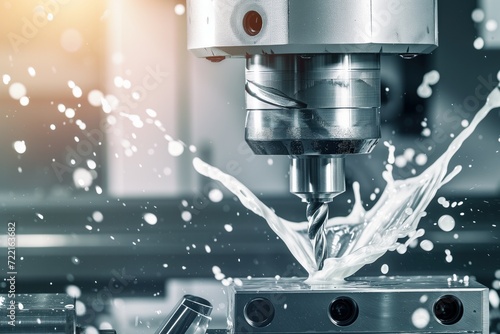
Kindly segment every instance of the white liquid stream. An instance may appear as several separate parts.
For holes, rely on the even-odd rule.
[[[328,246],[328,256],[321,271],[317,271],[311,243],[307,235],[307,222],[299,223],[291,222],[279,217],[247,188],[235,178],[204,162],[198,158],[193,159],[194,168],[201,174],[219,181],[228,189],[237,196],[243,205],[258,215],[266,219],[270,227],[285,243],[295,258],[309,273],[308,282],[320,282],[341,280],[353,274],[366,264],[372,263],[388,251],[403,247],[413,239],[423,235],[423,230],[417,231],[418,222],[425,214],[425,209],[434,197],[438,189],[448,182],[461,171],[461,166],[457,166],[448,174],[448,166],[451,159],[464,142],[491,110],[500,106],[500,87],[496,87],[489,95],[486,103],[478,112],[468,127],[463,130],[452,142],[446,151],[430,166],[418,176],[401,180],[394,180],[392,173],[393,164],[387,165],[383,175],[387,185],[376,204],[368,211],[364,210],[360,201],[359,184],[354,183],[355,203],[351,213],[346,217],[337,217],[329,219],[326,226]],[[397,239],[409,237],[405,245],[401,245]]]

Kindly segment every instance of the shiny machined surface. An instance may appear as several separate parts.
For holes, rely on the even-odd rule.
[[[156,331],[155,334],[201,334],[205,333],[211,319],[210,316],[213,306],[206,300],[197,296],[185,295],[179,302],[172,312],[169,317],[164,320],[164,321]]]
[[[473,280],[456,280],[443,276],[411,276],[407,277],[373,277],[351,278],[345,281],[314,285],[307,285],[302,278],[260,279],[242,280],[240,284],[229,287],[231,332],[236,334],[249,332],[274,333],[396,333],[488,333],[489,310],[488,301],[488,289]],[[273,309],[271,321],[264,327],[256,327],[246,320],[245,306],[257,298],[266,301],[259,310],[251,314],[253,318],[265,319],[271,314],[269,310]],[[461,313],[457,311],[454,324],[446,324],[438,318],[443,316],[441,306],[452,298],[459,300],[462,306]],[[356,306],[351,309],[346,304],[350,299]],[[453,319],[454,314],[449,314],[448,319]],[[350,309],[353,314],[347,314]]]
[[[278,108],[307,108],[311,109],[330,108],[371,108],[380,106],[380,57],[379,53],[367,54],[326,54],[293,55],[254,55],[246,59],[246,100],[247,110]]]
[[[20,333],[24,334],[31,333],[76,334],[76,316],[75,303],[74,299],[64,294],[16,294],[13,300],[7,295],[0,295],[0,333]],[[10,301],[15,300],[15,311],[12,311]],[[15,327],[8,323],[14,318]],[[13,318],[9,317],[13,314]]]
[[[290,168],[290,191],[309,203],[314,202],[329,202],[337,195],[345,191],[345,183],[343,154],[370,153],[380,137],[380,56],[376,54],[316,54],[314,55],[257,55],[247,58],[246,73],[246,87],[247,116],[245,137],[248,144],[256,154],[275,154],[292,156]],[[310,226],[316,226],[318,222],[314,221]],[[311,217],[318,216],[311,212]],[[318,240],[319,235],[312,238]],[[339,155],[333,157],[327,155]]]
[[[378,108],[354,109],[302,109],[280,110],[248,110],[244,137],[254,153],[264,155],[337,155],[367,153],[371,152],[380,138],[380,114]]]
[[[291,158],[290,173],[290,191],[301,198],[306,202],[316,201],[329,202],[337,195],[345,191],[344,164],[344,158],[340,157],[318,156],[295,156]]]
[[[247,59],[246,74],[246,92],[247,116],[245,134],[246,141],[256,154],[298,155],[321,154],[349,154],[370,152],[380,137],[380,59],[378,54],[342,54],[330,55],[322,54],[305,56],[295,55],[257,55]]]
[[[209,57],[218,56],[239,57],[258,54],[351,53],[382,53],[411,54],[431,53],[438,45],[437,21],[437,0],[356,0],[267,0],[255,1],[239,0],[229,1],[225,0],[203,1],[188,0],[188,47],[197,57]],[[256,12],[261,16],[262,26],[257,34],[244,28],[245,16],[250,12]]]

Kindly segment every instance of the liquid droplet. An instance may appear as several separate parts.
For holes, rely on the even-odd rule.
[[[35,77],[36,73],[36,70],[32,67],[28,67],[28,73],[31,77]]]
[[[416,156],[415,161],[417,165],[422,166],[426,164],[428,159],[426,154],[425,153],[421,153]]]
[[[496,31],[498,27],[498,23],[497,21],[493,19],[490,19],[486,22],[485,26],[486,30],[490,32],[494,32]]]
[[[5,73],[2,77],[2,80],[5,85],[8,85],[9,84],[11,79],[10,75],[6,74]]]
[[[474,48],[478,50],[479,50],[483,49],[484,45],[484,39],[482,37],[478,37],[474,40],[473,44]]]
[[[102,222],[104,217],[102,213],[99,211],[95,211],[94,213],[93,211],[92,218],[95,222],[100,223]]]
[[[143,216],[144,221],[150,225],[155,225],[158,221],[157,216],[152,213],[145,213]]]
[[[93,182],[94,177],[93,179],[92,173],[88,170],[84,168],[78,168],[74,170],[73,175],[73,179],[75,187],[85,189],[91,186]]]
[[[413,313],[411,317],[412,324],[417,328],[420,329],[427,327],[430,321],[430,315],[428,311],[424,308],[417,308]]]
[[[222,191],[219,189],[215,188],[211,190],[210,191],[208,195],[209,198],[212,202],[217,203],[221,201],[222,201],[223,197],[224,197]]]
[[[27,92],[26,88],[22,83],[16,82],[14,83],[12,83],[9,88],[9,93],[10,97],[16,100],[19,100],[21,97],[26,96]]]
[[[27,149],[26,144],[24,140],[20,140],[22,141],[16,141],[13,143],[13,147],[15,151],[19,154],[23,154],[25,153]]]
[[[429,240],[424,240],[420,243],[420,247],[425,251],[429,252],[433,250],[434,246],[434,244]]]
[[[81,294],[81,291],[79,287],[75,285],[68,285],[66,288],[66,292],[70,297],[75,298],[80,298]]]
[[[498,309],[500,305],[500,298],[497,291],[492,289],[490,289],[489,294],[489,300],[490,304],[494,309]]]
[[[19,102],[21,106],[25,106],[29,105],[30,101],[29,97],[25,96],[24,96],[19,99]]]
[[[479,23],[483,21],[485,17],[485,14],[483,10],[479,8],[477,8],[473,10],[471,16],[472,20],[476,23]]]
[[[192,219],[192,214],[188,211],[183,211],[181,214],[181,216],[182,220],[186,222],[190,222]]]
[[[169,154],[175,157],[177,157],[181,155],[184,151],[184,145],[181,143],[177,141],[170,141],[168,145],[168,150]]]
[[[87,98],[90,105],[96,107],[101,107],[104,99],[104,96],[102,92],[94,89],[89,92]]]
[[[449,215],[444,215],[440,217],[438,221],[438,225],[443,231],[448,232],[452,231],[454,229],[455,225],[455,221],[453,217]]]
[[[174,8],[174,10],[175,14],[180,16],[183,15],[184,15],[185,11],[185,6],[182,4],[176,4]]]

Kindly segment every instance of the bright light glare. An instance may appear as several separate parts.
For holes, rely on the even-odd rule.
[[[19,101],[21,105],[22,106],[26,106],[28,105],[30,101],[28,97],[26,96],[24,96],[20,98]]]
[[[93,178],[91,173],[87,170],[83,168],[78,168],[74,171],[73,175],[73,179],[75,187],[80,188],[87,188],[91,186],[93,181]]]
[[[155,225],[158,221],[157,216],[152,213],[146,213],[143,215],[143,219],[150,225]]]
[[[471,16],[473,21],[477,23],[479,23],[483,21],[485,16],[485,14],[483,10],[479,8],[475,9],[474,9]]]
[[[19,154],[21,154],[25,153],[27,149],[25,141],[21,140],[23,141],[16,141],[13,143],[13,147],[15,151]]]
[[[9,94],[11,97],[12,98],[16,100],[19,100],[21,97],[26,96],[27,91],[25,86],[21,83],[17,82],[13,83],[12,83],[9,88]]]
[[[473,43],[474,48],[478,50],[482,49],[484,46],[484,41],[482,37],[478,37],[478,39],[477,37]]]
[[[32,77],[34,77],[36,74],[36,72],[34,68],[33,67],[29,67],[28,70],[29,75]]]
[[[77,86],[76,86],[72,89],[72,93],[74,97],[78,98],[82,97],[83,93],[81,88]]]
[[[185,6],[182,4],[177,4],[176,6],[175,4],[174,10],[175,14],[180,16],[185,14]]]
[[[170,141],[168,147],[168,151],[171,155],[175,157],[179,156],[184,152],[184,148],[183,144],[177,141]]]
[[[496,20],[492,19],[491,19],[486,22],[485,27],[487,31],[492,32],[496,31],[498,27],[498,24]]]
[[[71,118],[75,117],[75,110],[71,108],[67,108],[65,111],[65,114],[67,118]]]

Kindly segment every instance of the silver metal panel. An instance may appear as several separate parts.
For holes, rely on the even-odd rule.
[[[371,27],[371,4],[372,0],[356,0],[358,1],[344,0],[329,1],[321,0],[290,0],[289,28],[290,40],[290,44],[355,44],[371,42],[371,39],[365,39],[361,32],[366,29],[370,35]]]
[[[437,47],[437,0],[360,0],[356,1],[342,0],[262,0],[258,1],[240,0],[224,0],[200,1],[188,0],[188,48],[200,57],[220,56],[237,57],[266,53],[272,54],[331,53],[429,53]],[[256,11],[262,16],[263,24],[262,30],[254,37],[245,33],[242,23],[244,15],[251,10]]]
[[[488,333],[488,289],[476,282],[450,281],[445,277],[380,277],[376,278],[361,278],[344,282],[321,285],[308,285],[298,278],[276,280],[272,279],[261,279],[243,280],[241,286],[233,285],[229,293],[232,300],[231,329],[235,334],[252,332],[267,333],[331,333],[335,332],[356,333]],[[433,311],[434,304],[444,295],[452,295],[461,300],[463,307],[463,315],[456,324],[445,325],[438,321]],[[358,304],[358,317],[352,324],[345,326],[335,325],[328,312],[331,302],[339,297],[349,297]],[[265,327],[255,327],[247,320],[245,308],[247,304],[256,298],[265,298],[274,305],[274,317]],[[415,318],[422,321],[422,315],[428,314],[428,322],[417,328]]]
[[[404,0],[372,0],[372,19],[371,42],[374,43],[386,44],[383,48],[383,52],[388,53],[396,52],[399,44],[408,44],[410,48],[407,53],[413,53],[411,45],[438,45],[438,34],[437,19],[437,1],[432,1],[426,0],[422,1]]]
[[[260,45],[276,45],[288,43],[288,2],[272,0],[251,1],[241,0],[218,0],[208,1],[188,0],[188,46],[197,56],[202,57],[222,55],[237,55],[244,56],[247,48],[242,46],[255,47],[260,50]],[[245,14],[252,10],[259,11],[265,23],[261,32],[255,36],[248,36],[243,29],[241,23]]]

